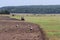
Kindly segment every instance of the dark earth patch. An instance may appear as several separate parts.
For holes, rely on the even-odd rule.
[[[23,22],[15,21],[14,22],[6,19],[2,19],[6,21],[0,21],[0,40],[46,40],[45,34],[41,28],[40,29],[39,25],[27,22]],[[12,20],[14,19],[8,18]],[[7,17],[6,16],[6,18],[7,18]]]

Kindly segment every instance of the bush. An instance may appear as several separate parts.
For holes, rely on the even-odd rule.
[[[13,13],[12,16],[15,16]]]
[[[21,21],[24,21],[25,20],[24,17],[21,17]]]

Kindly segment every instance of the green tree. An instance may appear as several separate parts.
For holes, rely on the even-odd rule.
[[[10,14],[10,12],[6,10],[2,10],[1,9],[0,14]]]

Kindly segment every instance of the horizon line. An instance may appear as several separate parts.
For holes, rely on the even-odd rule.
[[[13,5],[16,6],[40,6],[38,5]],[[57,4],[51,5],[53,4],[49,5],[39,5],[42,6],[53,6]],[[9,6],[14,6],[12,5],[6,5]],[[5,6],[0,6],[1,7],[7,7]],[[59,3],[58,5],[60,5]]]

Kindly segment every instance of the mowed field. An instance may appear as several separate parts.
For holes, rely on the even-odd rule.
[[[22,15],[24,17],[26,22],[30,22],[40,25],[42,29],[43,29],[47,36],[49,40],[60,40],[60,14],[43,14],[39,15],[31,14],[33,15],[28,14],[27,16],[27,14],[17,15],[15,13],[15,16],[10,16],[10,17],[18,19],[20,19]]]

